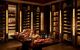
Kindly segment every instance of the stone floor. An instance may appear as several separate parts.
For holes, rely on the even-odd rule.
[[[49,47],[44,47],[43,50],[80,50],[80,48],[74,48],[73,46],[61,44],[55,44],[57,45],[47,46]]]
[[[22,45],[21,43],[17,41],[12,40],[5,43],[1,44],[0,45],[0,50],[20,50],[22,48],[19,48],[23,46]]]
[[[4,44],[0,44],[0,50],[21,50],[21,48],[22,44],[20,42],[16,41],[10,41]],[[56,45],[47,46],[49,47],[45,47],[41,50],[80,50],[80,48],[74,48],[73,46],[62,44],[54,44]]]

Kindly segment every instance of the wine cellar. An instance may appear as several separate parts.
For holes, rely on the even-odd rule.
[[[34,1],[30,0],[31,1],[27,0],[0,0],[0,44],[3,44],[8,42],[9,41],[14,41],[14,40],[19,42],[23,45],[20,46],[22,47],[17,49],[22,50],[39,50],[37,49],[42,50],[47,50],[42,48],[44,48],[48,46],[51,46],[57,44],[61,44],[63,47],[63,44],[68,45],[69,45],[74,48],[79,47],[80,47],[80,3],[79,5],[80,1],[78,0],[56,0],[52,1],[54,0],[45,1],[41,0],[40,1],[32,0]]]

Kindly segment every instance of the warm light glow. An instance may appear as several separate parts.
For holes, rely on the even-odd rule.
[[[60,12],[60,35],[61,33],[62,29],[61,31],[62,27],[62,23],[61,25],[62,22],[61,19],[62,21],[61,17],[62,19],[61,14],[61,9]]]
[[[50,12],[50,33],[51,31],[51,10]]]
[[[44,29],[44,14],[45,13],[41,12],[41,31],[45,30]]]
[[[20,11],[20,33],[22,30],[22,21],[21,23],[22,19],[22,11]]]
[[[31,34],[33,31],[33,12],[31,12]]]
[[[75,36],[75,9],[73,9],[73,27],[72,25],[73,31],[73,36]]]
[[[8,33],[8,10],[6,10],[6,33]]]

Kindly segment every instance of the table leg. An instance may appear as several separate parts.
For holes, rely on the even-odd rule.
[[[42,50],[42,47],[35,47],[33,48],[31,49],[33,50]]]

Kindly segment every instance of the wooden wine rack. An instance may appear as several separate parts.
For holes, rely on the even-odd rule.
[[[59,19],[60,15],[59,8],[59,3],[56,3],[52,5],[52,18],[51,16],[52,20],[51,18],[52,24],[52,35],[54,39],[59,39]]]
[[[75,38],[76,46],[80,45],[79,43],[80,33],[80,8],[79,6],[76,10],[76,31]]]
[[[33,6],[34,10],[33,8],[33,30],[34,28],[37,33],[40,33],[40,23],[41,25],[40,20],[41,22],[40,17],[40,7],[38,6]]]
[[[16,17],[17,9],[16,5],[8,4],[8,34],[13,35],[14,35],[14,34],[16,31]]]
[[[61,33],[62,37],[61,40],[62,38],[62,42],[67,41],[72,42],[72,36],[73,38],[72,31],[72,13],[73,11],[72,2],[66,2],[68,1],[62,3],[62,14],[61,12],[62,16],[62,35]]]
[[[4,40],[6,32],[6,7],[5,2],[1,1],[0,2],[0,40]]]
[[[22,30],[25,29],[31,29],[31,6],[29,5],[22,5]]]

